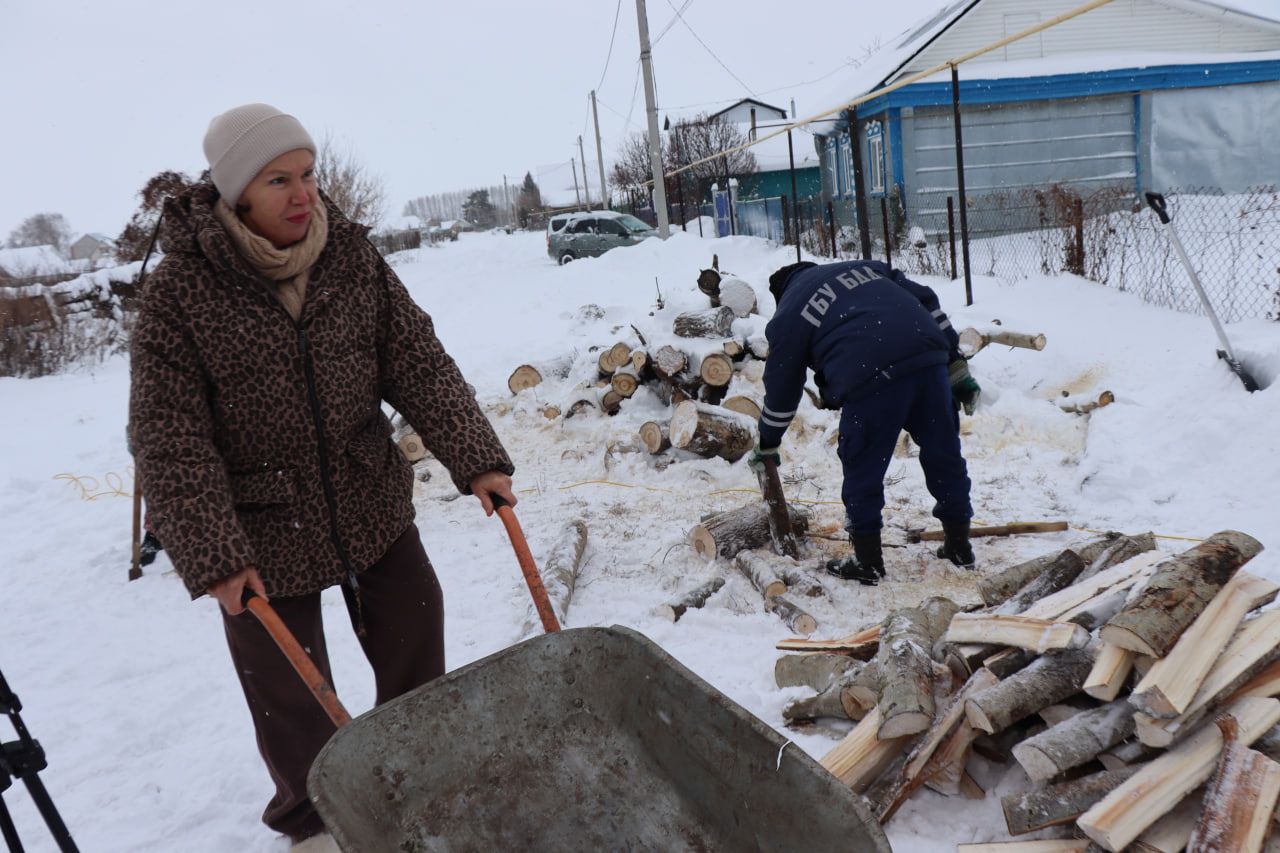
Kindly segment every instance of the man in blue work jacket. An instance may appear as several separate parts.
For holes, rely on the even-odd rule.
[[[933,291],[877,261],[853,261],[821,265],[805,262],[784,267],[769,278],[777,309],[765,330],[770,349],[764,372],[765,400],[759,424],[759,442],[749,458],[750,467],[759,471],[766,456],[778,459],[780,442],[797,410],[804,391],[807,369],[813,368],[820,395],[828,408],[841,408],[838,452],[844,475],[842,492],[854,554],[847,559],[830,561],[826,569],[836,576],[872,585],[885,575],[880,536],[884,503],[883,481],[900,432],[905,429],[920,448],[919,459],[946,538],[937,555],[970,570],[976,561],[968,538],[971,516],[970,483],[959,440],[959,407],[971,414],[981,392],[958,349],[958,337]]]

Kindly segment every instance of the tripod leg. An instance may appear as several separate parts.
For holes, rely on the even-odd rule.
[[[72,839],[68,829],[62,820],[51,798],[43,784],[36,774],[32,773],[23,777],[24,781],[33,800],[37,806],[61,852],[62,853],[78,853],[78,849]]]
[[[9,853],[23,853],[23,848],[17,834],[16,828],[6,807],[2,797],[0,797],[0,835],[2,835],[8,847]]]

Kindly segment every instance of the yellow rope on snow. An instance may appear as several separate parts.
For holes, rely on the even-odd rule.
[[[118,497],[133,498],[132,493],[123,490],[123,476],[116,472],[109,472],[104,476],[105,490],[95,476],[80,476],[67,472],[52,476],[54,480],[65,480],[80,489],[80,499],[87,501],[94,501],[101,497]],[[132,479],[134,474],[131,468],[127,475]]]

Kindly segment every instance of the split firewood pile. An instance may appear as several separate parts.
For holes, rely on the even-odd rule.
[[[948,796],[985,797],[976,777],[990,776],[990,767],[969,761],[972,755],[1020,769],[1025,788],[1000,799],[1010,837],[1059,826],[1059,839],[960,845],[964,851],[1259,851],[1273,824],[1280,778],[1280,610],[1257,611],[1274,600],[1280,587],[1240,568],[1263,548],[1246,534],[1224,530],[1176,557],[1155,560],[1153,535],[1109,535],[1014,566],[978,583],[984,607],[967,611],[941,597],[890,613],[881,623],[839,640],[788,640],[775,669],[779,687],[809,686],[816,694],[792,703],[783,713],[792,722],[839,716],[857,721],[850,733],[822,759],[823,766],[869,799],[881,822],[887,822],[916,791],[925,786]]]

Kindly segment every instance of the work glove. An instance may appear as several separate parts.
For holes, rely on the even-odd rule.
[[[973,415],[981,393],[981,388],[971,374],[967,366],[967,361],[962,358],[954,361],[949,365],[949,375],[953,401],[958,407],[962,407],[966,415]]]
[[[765,469],[765,459],[772,459],[775,465],[780,465],[780,455],[779,448],[763,448],[757,443],[747,457],[748,466],[754,472],[758,474],[762,473]]]

